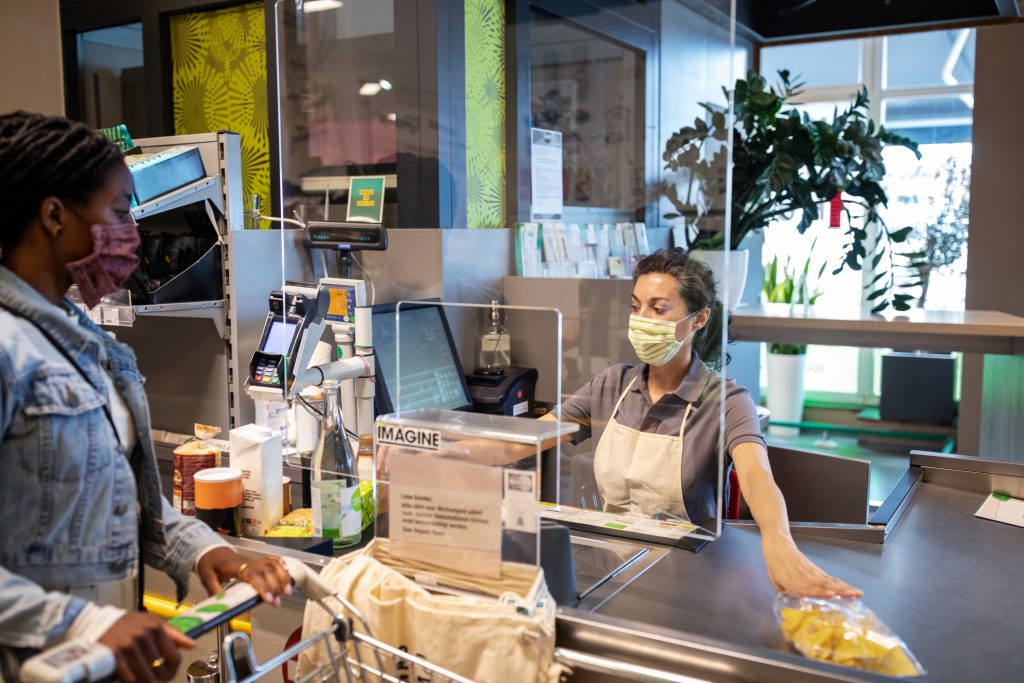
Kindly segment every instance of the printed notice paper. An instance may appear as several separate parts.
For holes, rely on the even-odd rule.
[[[491,578],[500,578],[502,522],[502,469],[437,457],[398,453],[390,456],[390,534],[393,551],[434,565]]]
[[[558,221],[562,220],[563,200],[562,168],[563,164],[562,133],[538,128],[531,128],[531,221]]]
[[[1024,500],[1013,498],[1007,495],[993,492],[985,501],[975,514],[979,517],[1017,526],[1024,527]]]

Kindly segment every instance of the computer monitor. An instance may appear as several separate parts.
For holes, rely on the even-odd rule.
[[[398,376],[396,303],[373,306],[373,341],[376,358],[376,406],[379,414],[425,408],[469,410],[473,403],[443,307],[427,304],[403,303],[399,309],[402,353],[401,372],[401,406],[398,405],[399,380]]]

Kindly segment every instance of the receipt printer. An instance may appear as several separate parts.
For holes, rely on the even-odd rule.
[[[502,369],[482,369],[466,376],[475,412],[511,416],[532,416],[535,404],[535,391],[538,378],[538,370],[531,368],[510,367]]]

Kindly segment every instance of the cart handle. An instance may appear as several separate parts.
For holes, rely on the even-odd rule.
[[[264,600],[250,583],[236,579],[225,585],[221,592],[199,603],[192,608],[168,620],[168,625],[189,637],[195,639],[211,631],[259,605]],[[292,579],[292,585],[310,599],[316,599],[332,593],[331,588],[319,577],[316,572],[299,560],[287,557],[282,559]]]

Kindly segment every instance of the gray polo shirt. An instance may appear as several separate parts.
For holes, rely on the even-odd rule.
[[[687,404],[694,404],[686,425],[682,466],[683,498],[688,516],[693,523],[703,525],[713,520],[716,514],[716,483],[719,440],[719,411],[722,381],[719,374],[713,372],[694,354],[689,372],[675,391],[665,395],[653,406],[647,385],[648,365],[631,366],[626,364],[613,365],[593,378],[562,405],[562,418],[581,425],[572,442],[579,443],[589,438],[599,441],[612,414],[616,401],[633,379],[633,385],[622,400],[616,419],[622,425],[642,431],[666,435],[678,435]],[[731,464],[731,453],[736,446],[743,443],[765,444],[754,405],[746,388],[726,379],[725,422],[726,471]]]

